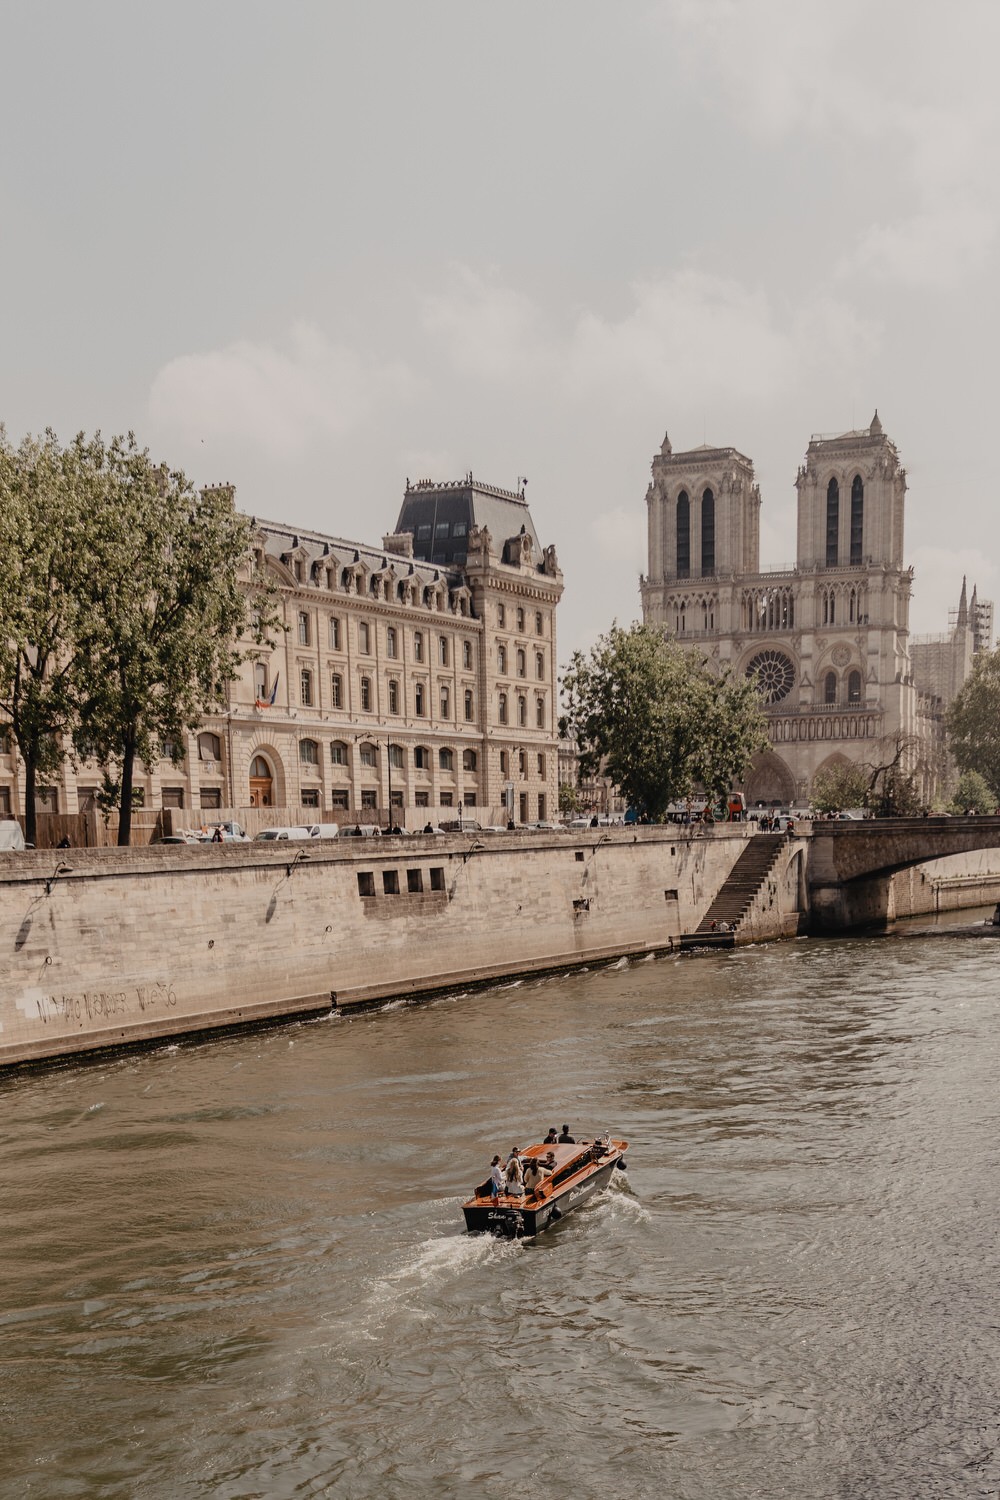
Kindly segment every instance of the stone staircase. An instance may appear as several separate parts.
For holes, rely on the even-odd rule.
[[[761,833],[752,836],[698,927],[695,933],[681,935],[680,944],[682,950],[698,947],[733,947],[740,922],[772,869],[787,838],[786,833]],[[727,930],[719,931],[719,924],[727,923]]]

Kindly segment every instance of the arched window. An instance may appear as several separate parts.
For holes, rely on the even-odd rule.
[[[712,576],[715,571],[715,521],[714,494],[710,488],[706,488],[702,497],[701,522],[701,576]]]
[[[834,567],[838,566],[839,546],[839,486],[836,478],[831,478],[827,490],[826,535],[826,567]]]
[[[393,744],[389,746],[389,762],[392,768],[398,770],[403,770],[405,766],[405,749],[401,746]]]
[[[450,772],[454,770],[454,752],[448,748],[441,748],[439,751],[439,767],[442,771],[446,771]]]
[[[497,649],[497,656],[498,672],[502,675],[506,675],[507,671],[507,653],[506,646],[500,642]]]
[[[536,700],[536,726],[539,728],[545,728],[545,699],[539,696]]]
[[[687,492],[682,490],[678,496],[676,510],[676,569],[678,577],[687,578],[690,573],[690,504]]]
[[[217,761],[221,760],[221,741],[219,736],[210,732],[204,732],[198,735],[199,758],[203,761],[213,760]]]
[[[544,657],[543,652],[536,652],[535,658],[536,674],[536,678],[543,681],[545,676]]]
[[[508,701],[506,693],[500,693],[498,700],[498,719],[501,724],[508,724]]]
[[[348,762],[348,745],[344,742],[336,741],[331,743],[330,748],[330,757],[332,765],[345,766]]]
[[[862,699],[862,682],[861,673],[856,670],[849,673],[848,684],[848,704],[854,706],[860,706]]]
[[[463,770],[471,772],[475,772],[477,768],[477,756],[475,751],[470,749],[463,750]]]
[[[271,769],[267,761],[262,756],[257,756],[253,758],[250,769],[250,776],[255,779],[270,779],[272,774]]]
[[[837,677],[835,672],[832,671],[827,673],[824,679],[824,703],[827,705],[834,705],[837,700]]]
[[[378,763],[378,749],[376,745],[370,742],[364,742],[360,748],[360,762],[363,767],[372,769],[377,767]]]
[[[429,748],[424,746],[419,746],[414,749],[414,765],[416,769],[426,771],[430,769],[431,762]]]
[[[519,648],[516,653],[516,668],[517,676],[522,678],[526,676],[526,654],[524,650]]]
[[[302,739],[299,743],[300,762],[305,765],[316,766],[319,762],[319,748],[317,742],[311,739]]]
[[[447,685],[442,684],[439,689],[440,701],[440,717],[445,718],[450,718],[450,691]]]
[[[850,561],[851,566],[860,566],[862,562],[864,495],[864,486],[860,475],[856,475],[852,483],[851,498]]]

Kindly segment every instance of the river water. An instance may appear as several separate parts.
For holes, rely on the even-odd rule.
[[[245,1500],[255,1497],[507,1497],[529,1486],[550,1497],[880,1497],[996,1497],[1000,1492],[1000,1092],[1000,942],[909,936],[829,942],[810,940],[630,964],[357,1017],[327,1020],[7,1078],[1,1085],[2,1277],[0,1296],[0,1497]],[[600,1199],[534,1242],[502,1243],[463,1234],[459,1205],[494,1153],[566,1121],[581,1135],[606,1127],[630,1140],[629,1168]]]

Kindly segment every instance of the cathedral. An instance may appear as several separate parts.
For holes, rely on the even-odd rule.
[[[815,775],[840,761],[885,765],[897,755],[927,804],[942,793],[947,774],[943,713],[967,677],[975,651],[991,646],[992,604],[966,600],[965,581],[955,621],[945,637],[911,642],[908,622],[914,570],[904,564],[905,469],[876,412],[869,428],[811,438],[796,480],[798,507],[795,564],[788,570],[761,572],[759,557],[760,494],[751,460],[735,448],[704,446],[675,454],[667,437],[655,457],[648,492],[648,573],[640,580],[644,621],[700,653],[717,669],[758,677],[768,723],[770,749],[754,761],[744,787],[748,804],[807,805]]]

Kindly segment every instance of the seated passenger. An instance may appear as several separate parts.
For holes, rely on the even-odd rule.
[[[541,1165],[546,1174],[550,1174],[555,1171],[556,1165],[556,1160],[555,1153],[550,1150],[542,1160]]]
[[[558,1143],[575,1143],[575,1139],[569,1132],[569,1126],[565,1122],[562,1128],[562,1132],[558,1137]]]
[[[524,1196],[524,1184],[520,1156],[515,1154],[511,1156],[506,1169],[506,1191],[509,1196]]]
[[[531,1159],[526,1164],[523,1174],[523,1183],[526,1193],[535,1194],[544,1181],[545,1175],[538,1161]]]

